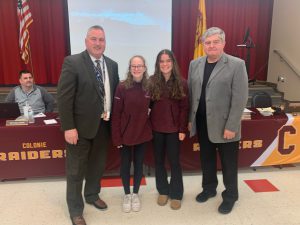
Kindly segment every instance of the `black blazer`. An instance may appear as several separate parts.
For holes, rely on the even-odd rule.
[[[98,84],[94,70],[94,65],[87,51],[83,51],[82,53],[68,56],[64,59],[62,70],[57,89],[57,101],[60,119],[62,128],[64,131],[76,128],[79,135],[85,138],[91,138],[95,137],[101,121],[100,117],[103,111],[103,103],[101,100]],[[111,95],[112,99],[116,88],[119,82],[118,67],[117,63],[108,57],[104,56],[109,76]]]

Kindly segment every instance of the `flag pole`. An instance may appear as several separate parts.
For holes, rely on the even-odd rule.
[[[28,42],[28,48],[29,58],[31,69],[31,73],[33,76],[35,81],[34,69],[33,67],[32,56],[31,51],[30,40]]]

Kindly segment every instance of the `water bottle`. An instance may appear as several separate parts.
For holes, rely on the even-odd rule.
[[[28,123],[33,123],[35,122],[34,115],[33,111],[31,107],[28,103],[27,101],[25,105],[23,108],[24,113],[24,117],[27,121],[28,119]]]
[[[31,106],[29,106],[28,111],[28,123],[34,123],[35,122],[33,110],[32,110]]]
[[[27,101],[24,107],[23,105],[23,109],[24,117],[26,120],[29,120],[29,114],[28,113],[29,109],[29,105]]]

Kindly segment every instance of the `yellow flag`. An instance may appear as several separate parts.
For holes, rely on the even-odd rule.
[[[205,4],[205,0],[199,0],[198,13],[197,18],[197,22],[195,39],[194,58],[195,59],[205,54],[203,50],[203,46],[201,42],[201,38],[203,34],[206,30],[206,13]]]

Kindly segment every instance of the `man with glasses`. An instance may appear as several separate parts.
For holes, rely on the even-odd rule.
[[[191,107],[189,119],[189,128],[191,137],[197,133],[200,145],[201,166],[203,175],[202,180],[202,185],[203,191],[196,196],[196,201],[201,203],[205,202],[210,198],[216,196],[216,191],[218,183],[217,174],[217,151],[221,159],[223,178],[225,189],[222,193],[223,201],[217,210],[223,214],[230,213],[235,203],[238,199],[238,183],[237,179],[238,159],[239,141],[241,137],[241,117],[247,102],[248,96],[248,81],[246,69],[244,61],[240,59],[224,53],[225,41],[225,35],[224,31],[216,27],[211,27],[202,35],[202,41],[206,55],[190,62],[188,81],[190,93],[190,103]]]

